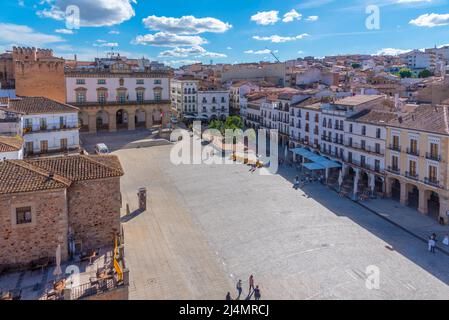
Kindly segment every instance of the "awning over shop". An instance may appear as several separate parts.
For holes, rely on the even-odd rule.
[[[290,151],[307,159],[315,164],[319,165],[321,168],[317,169],[312,169],[315,170],[331,168],[340,168],[341,166],[340,164],[334,161],[328,159],[322,156],[316,154],[304,148],[294,148],[296,149],[291,149]],[[309,167],[305,166],[309,163],[305,163],[304,165],[307,169]]]
[[[323,170],[326,168],[324,167],[319,164],[314,162],[309,162],[311,163],[305,163],[303,166],[309,170],[313,171],[314,170]]]

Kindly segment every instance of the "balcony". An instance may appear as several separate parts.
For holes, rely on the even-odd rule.
[[[334,138],[333,141],[333,143],[341,145],[344,145],[343,139],[338,139]]]
[[[407,148],[406,151],[407,154],[415,156],[419,156],[420,155],[419,150],[412,148]]]
[[[344,127],[342,126],[335,126],[334,128],[335,130],[344,131]]]
[[[391,172],[391,173],[399,175],[400,173],[400,169],[397,167],[392,166],[388,166],[387,169],[387,171]]]
[[[426,155],[426,159],[427,159],[435,161],[439,161],[440,163],[441,159],[441,155],[434,154],[432,153],[428,153],[427,151]]]
[[[424,183],[431,186],[439,188],[444,189],[444,187],[440,185],[440,182],[434,178],[430,178],[426,177],[425,179],[424,177]]]
[[[412,172],[406,171],[405,174],[406,177],[411,179],[416,180],[418,181],[419,179],[418,173],[417,175],[415,172]]]
[[[44,132],[58,131],[79,129],[80,127],[78,123],[69,123],[71,124],[46,125],[42,125],[38,127],[33,128],[32,126],[25,126],[23,129],[23,133],[24,135],[33,133]]]
[[[322,135],[321,138],[323,141],[332,142],[332,138],[328,136]]]
[[[401,152],[401,147],[398,145],[390,144],[389,147],[390,150]]]

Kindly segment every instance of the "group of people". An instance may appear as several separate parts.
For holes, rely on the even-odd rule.
[[[258,285],[254,286],[254,278],[252,274],[249,278],[249,286],[248,295],[245,300],[251,300],[252,295],[254,294],[255,301],[256,300],[260,300],[261,296],[261,294],[260,289]],[[236,283],[236,288],[238,296],[237,296],[236,300],[240,300],[243,291],[242,280],[238,280],[237,285]],[[226,296],[226,300],[233,300],[229,291]]]

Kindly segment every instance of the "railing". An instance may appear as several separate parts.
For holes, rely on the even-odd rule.
[[[395,174],[400,174],[400,169],[397,167],[388,166],[387,169],[387,171],[391,172]]]
[[[332,142],[332,138],[329,136],[322,135],[321,138],[323,141]]]
[[[426,154],[426,158],[430,160],[439,161],[441,161],[441,155],[437,155],[430,153],[427,152]]]
[[[344,143],[343,139],[338,139],[334,138],[333,141],[333,143],[341,145],[344,145]]]
[[[424,183],[434,187],[441,188],[443,188],[443,186],[441,186],[439,181],[435,179],[426,177],[425,179],[424,177]]]
[[[398,145],[390,144],[389,147],[390,150],[396,151],[400,152],[401,151],[401,147]]]
[[[379,148],[379,149],[374,148],[370,146],[364,146],[360,144],[352,142],[353,143],[346,142],[345,145],[347,147],[363,151],[380,155],[384,155],[384,150]]]
[[[23,129],[23,134],[26,134],[40,132],[56,131],[63,130],[78,129],[81,127],[77,124],[72,124],[68,125],[67,124],[63,125],[53,125],[39,126],[38,128],[34,129],[30,126],[25,126]]]
[[[113,278],[111,279],[100,280],[98,285],[92,285],[91,283],[87,283],[71,289],[71,300],[76,300],[92,296],[109,291],[115,288],[120,287],[114,278]]]
[[[414,180],[419,180],[419,178],[418,174],[412,172],[406,171],[405,174],[406,177]]]
[[[411,148],[406,148],[406,153],[411,155],[418,156],[420,155],[419,151],[415,149]]]
[[[335,130],[344,131],[344,127],[339,125],[340,126],[335,126],[334,128]]]

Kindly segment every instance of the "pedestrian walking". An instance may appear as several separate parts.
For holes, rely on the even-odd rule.
[[[296,190],[298,189],[300,184],[299,178],[297,175],[294,180],[293,188]]]
[[[254,290],[255,300],[260,300],[261,296],[260,290],[258,286],[256,286],[256,288]]]
[[[254,279],[253,275],[250,275],[249,280],[249,294],[251,294],[251,290],[254,290],[255,289],[254,284]]]
[[[226,296],[226,300],[228,301],[232,300],[232,298],[230,292],[228,292]]]
[[[242,280],[239,280],[237,283],[236,287],[238,294],[238,296],[236,300],[239,300],[242,293]]]
[[[435,247],[436,241],[435,241],[433,236],[430,236],[428,242],[428,249],[431,253],[435,253]]]

